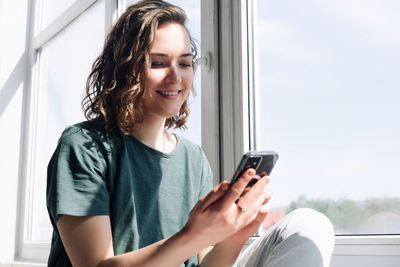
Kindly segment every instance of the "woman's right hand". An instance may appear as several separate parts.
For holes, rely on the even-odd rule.
[[[182,231],[196,237],[195,239],[205,247],[215,244],[233,235],[254,221],[259,213],[260,209],[270,197],[270,191],[265,188],[269,180],[268,176],[263,177],[249,189],[245,188],[255,174],[254,169],[248,169],[235,183],[231,185],[227,182],[223,182],[218,185],[209,193],[200,199],[191,212],[187,223]],[[242,208],[246,208],[245,212],[242,211]]]

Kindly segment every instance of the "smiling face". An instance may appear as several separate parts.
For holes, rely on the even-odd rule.
[[[153,117],[168,118],[177,114],[185,100],[187,100],[194,77],[192,62],[193,57],[191,49],[190,40],[187,31],[182,25],[174,23],[167,23],[159,26],[155,32],[154,39],[150,52],[150,64],[145,73],[144,89],[144,93],[141,99],[143,106],[144,117]]]

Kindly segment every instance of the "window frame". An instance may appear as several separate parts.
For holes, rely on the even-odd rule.
[[[29,25],[29,63],[27,67],[26,72],[28,82],[26,95],[23,100],[23,108],[22,129],[23,133],[22,142],[20,153],[21,165],[20,171],[19,194],[17,213],[17,218],[15,250],[15,261],[24,263],[25,262],[46,263],[50,248],[50,244],[46,242],[30,242],[27,237],[31,236],[32,220],[32,207],[34,190],[35,156],[36,134],[39,95],[40,67],[40,53],[43,46],[54,38],[57,34],[61,32],[71,23],[99,0],[77,0],[44,29],[40,29],[42,17],[40,11],[43,0],[33,0],[28,2],[30,11],[28,15]],[[105,17],[104,26],[106,35],[109,28],[115,20],[122,9],[122,0],[105,0]],[[14,266],[20,266],[19,262],[18,264]]]
[[[201,29],[208,29],[207,31],[201,30],[201,53],[207,62],[205,62],[205,66],[201,69],[201,82],[202,86],[201,103],[202,143],[202,147],[210,164],[213,174],[213,184],[215,185],[220,182],[220,121],[219,113],[220,115],[219,101],[220,97],[219,86],[219,73],[218,24],[218,9],[219,11],[218,1],[207,1],[201,0]]]
[[[255,144],[250,142],[249,137],[257,136],[257,122],[253,123],[255,117],[255,101],[256,93],[253,89],[255,85],[254,78],[253,63],[256,59],[254,57],[253,43],[255,38],[252,30],[254,17],[253,6],[253,0],[219,0],[219,32],[220,88],[221,106],[220,117],[221,177],[227,179],[234,169],[244,151],[255,148]],[[384,256],[400,256],[400,235],[336,235],[336,241],[333,256],[352,256],[356,257],[365,256],[379,257]],[[234,58],[233,55],[241,55]],[[251,57],[246,60],[246,56]],[[253,238],[248,243],[253,242]]]
[[[243,153],[250,149],[249,126],[249,66],[250,64],[248,55],[249,45],[248,41],[247,8],[248,1],[232,0],[219,0],[219,53],[220,67],[219,72],[220,112],[219,116],[220,120],[220,172],[221,180],[228,179],[232,176],[235,169]]]

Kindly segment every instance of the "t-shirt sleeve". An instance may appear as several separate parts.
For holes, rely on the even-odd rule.
[[[203,158],[202,181],[202,185],[199,197],[200,198],[205,195],[209,193],[213,188],[213,176],[211,168],[209,163],[204,153],[205,152],[202,152]]]
[[[102,215],[109,215],[109,195],[105,176],[106,172],[106,159],[101,153],[100,145],[88,135],[85,135],[82,131],[78,131],[71,134],[62,136],[48,166],[47,179],[47,206],[53,223],[57,222],[58,218],[62,214],[77,216]]]

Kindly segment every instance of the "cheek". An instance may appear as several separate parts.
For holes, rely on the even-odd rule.
[[[157,69],[155,70],[149,70],[147,73],[146,77],[146,81],[147,87],[151,87],[161,82],[165,76],[165,74],[163,70],[159,69],[157,71]]]
[[[194,73],[192,72],[188,72],[190,73],[186,73],[184,77],[185,84],[186,88],[189,88],[192,84],[194,80]]]

